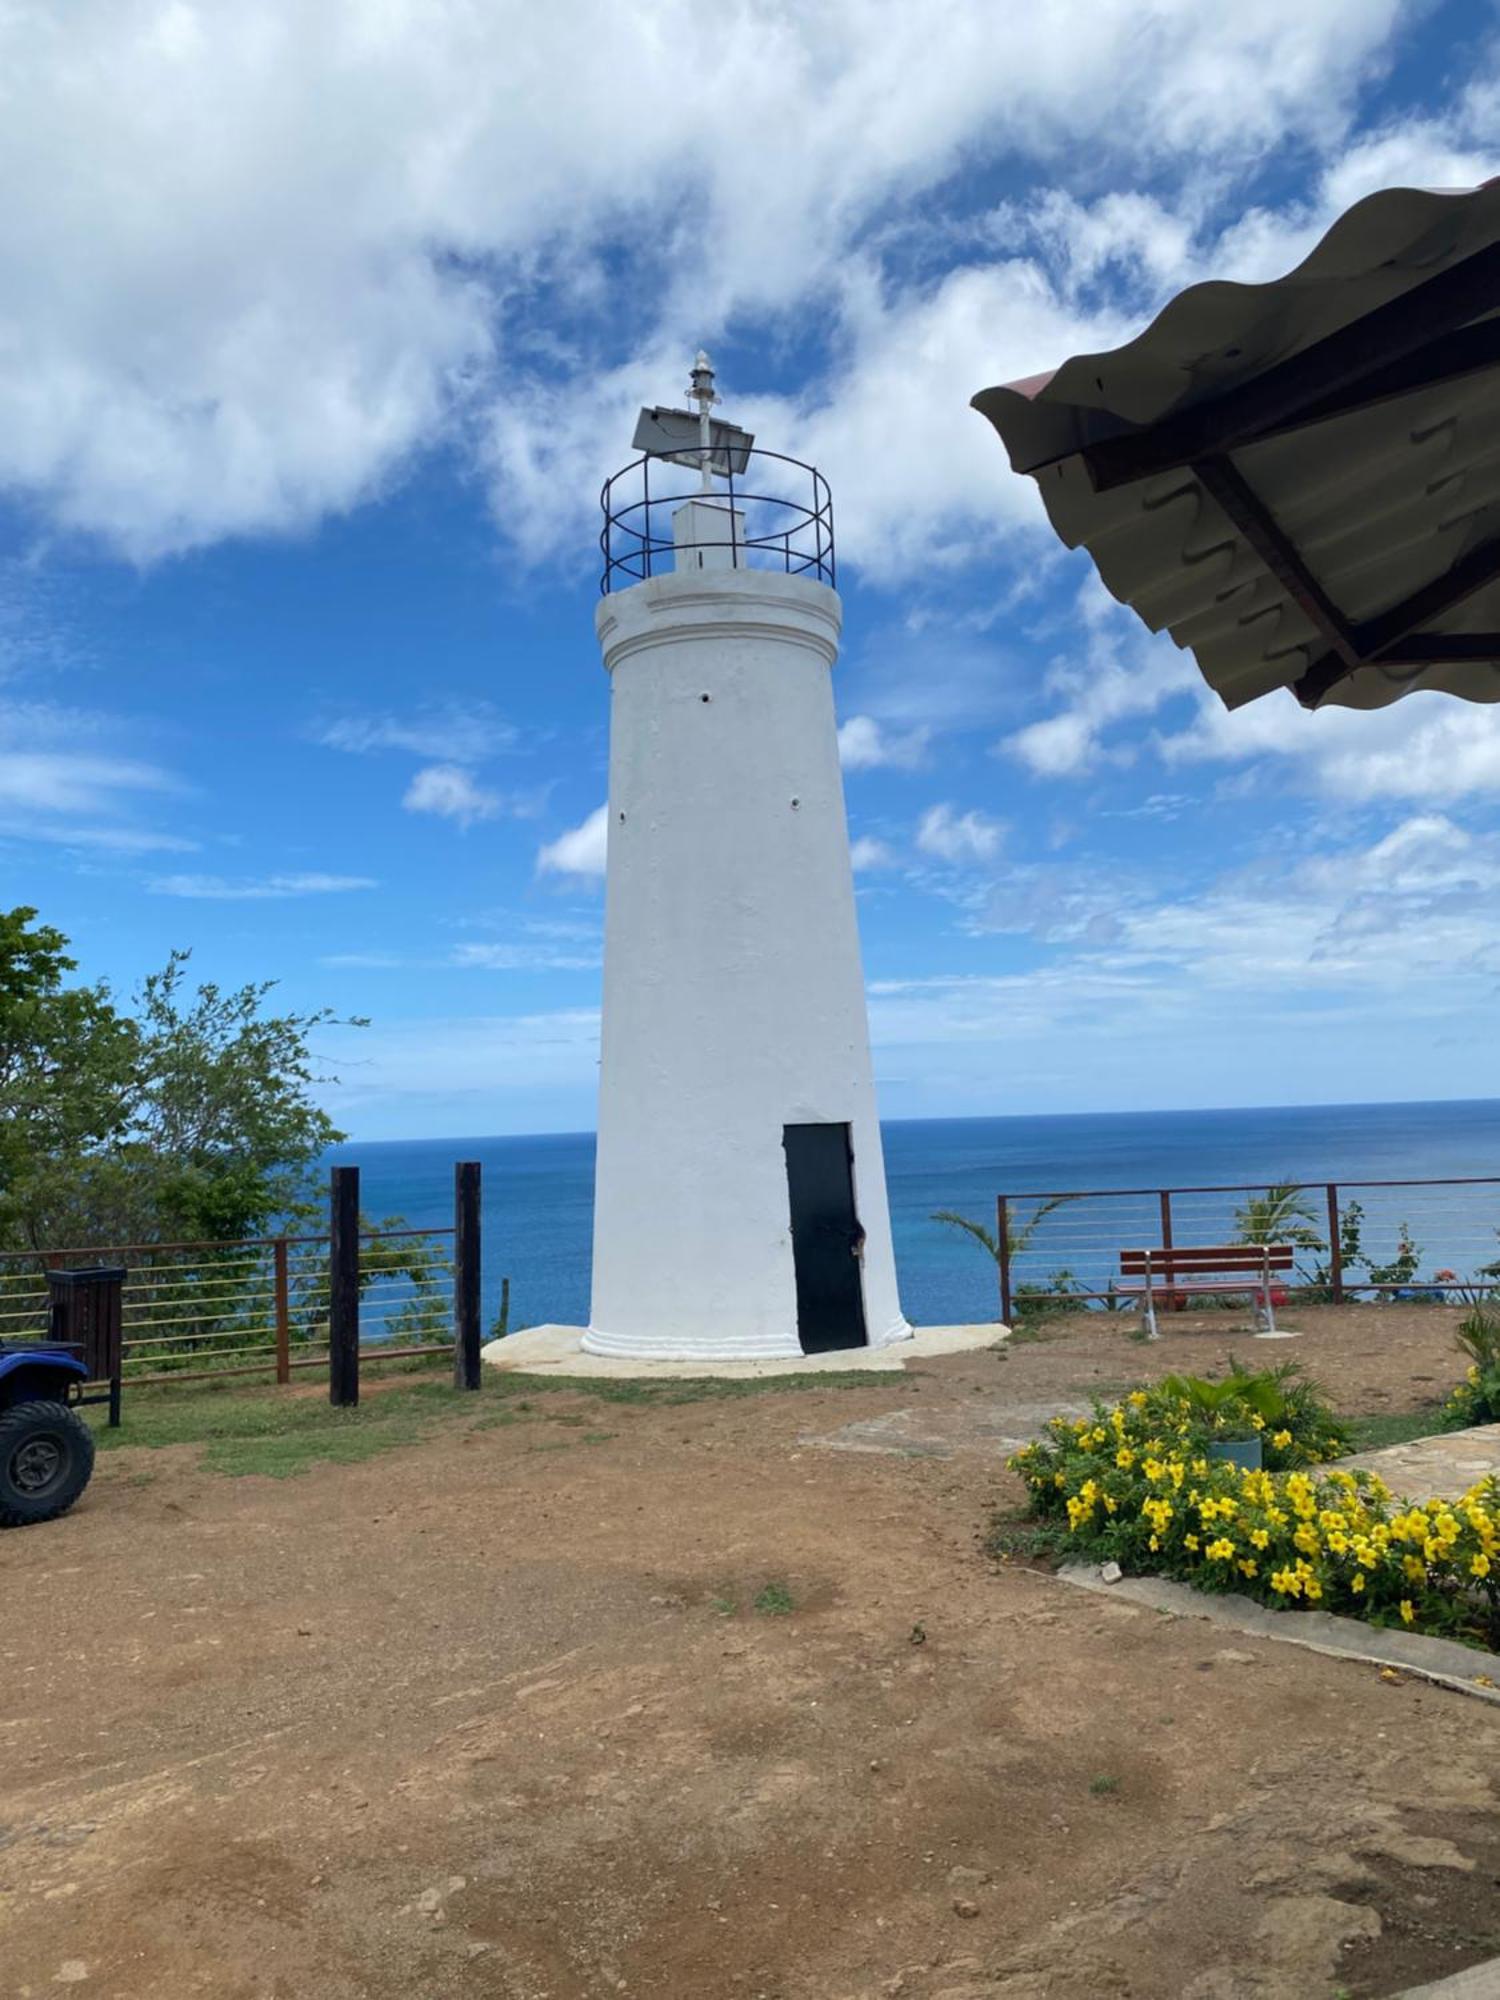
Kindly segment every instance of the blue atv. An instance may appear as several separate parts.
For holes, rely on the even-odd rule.
[[[52,1341],[0,1341],[0,1529],[46,1522],[66,1512],[88,1486],[96,1452],[92,1431],[74,1407],[90,1374],[81,1344]]]

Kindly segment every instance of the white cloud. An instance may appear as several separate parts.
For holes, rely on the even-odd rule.
[[[1130,761],[1134,746],[1105,740],[1112,724],[1152,712],[1171,697],[1203,685],[1192,657],[1165,640],[1151,636],[1091,578],[1078,593],[1074,653],[1052,661],[1043,684],[1045,694],[1066,704],[1055,713],[1021,728],[996,745],[1042,777],[1082,776],[1103,761]]]
[[[884,842],[874,836],[861,836],[852,841],[850,850],[852,867],[857,872],[863,872],[887,869],[896,865],[897,857],[891,848]]]
[[[196,842],[140,823],[136,816],[143,804],[183,792],[181,781],[158,765],[75,746],[121,730],[119,719],[35,701],[0,704],[0,835],[10,839],[126,854],[193,850]]]
[[[0,482],[28,495],[58,524],[95,533],[139,560],[228,535],[297,530],[379,492],[434,441],[484,442],[504,512],[538,492],[550,464],[592,470],[640,396],[672,394],[683,354],[732,320],[770,325],[815,298],[848,366],[809,424],[837,467],[852,544],[874,546],[906,517],[908,549],[942,550],[941,528],[1014,509],[997,449],[962,408],[967,389],[1066,352],[1071,316],[1024,261],[897,289],[887,312],[875,224],[933,234],[933,191],[971,161],[1092,162],[1157,175],[1172,161],[1250,162],[1288,141],[1333,145],[1400,16],[1399,0],[1268,0],[1234,11],[1178,0],[1059,0],[997,22],[982,0],[831,0],[821,9],[769,11],[752,0],[593,9],[346,0],[265,0],[234,12],[147,0],[76,0],[63,29],[49,0],[17,0],[0,19],[10,112],[0,130],[0,178],[27,194],[0,214]],[[608,252],[627,238],[642,307],[624,325]],[[540,299],[574,328],[565,357],[535,337]],[[691,197],[693,256],[681,255],[682,216]]]
[[[1001,824],[976,809],[971,809],[960,815],[947,802],[934,805],[922,817],[917,826],[916,843],[921,852],[953,864],[991,861],[998,855],[1004,830]]]
[[[569,949],[534,941],[520,941],[505,943],[467,943],[454,948],[450,962],[456,966],[497,971],[588,970],[597,968],[602,961],[599,949]]]
[[[924,763],[931,732],[926,726],[919,726],[903,732],[890,730],[870,715],[857,715],[848,719],[837,731],[841,765],[848,771],[884,767],[915,768]]]
[[[475,821],[492,817],[500,811],[502,802],[498,794],[479,785],[468,771],[456,764],[426,766],[414,775],[402,800],[405,810],[453,819],[464,827]]]
[[[170,792],[178,788],[172,779],[158,768],[132,761],[87,754],[0,751],[0,806],[50,814],[76,814],[96,810],[101,802],[117,803],[119,794]]]
[[[307,872],[276,874],[258,880],[232,881],[222,877],[204,874],[183,874],[155,878],[148,885],[153,893],[197,900],[269,900],[374,889],[378,884],[371,878]]]
[[[1447,802],[1500,791],[1500,705],[1480,706],[1432,692],[1421,692],[1384,709],[1369,712],[1327,707],[1308,714],[1290,694],[1274,694],[1231,713],[1205,692],[1194,720],[1187,728],[1159,739],[1158,748],[1167,763],[1279,761],[1315,790],[1331,797],[1364,804],[1382,800]]]
[[[385,713],[344,715],[324,722],[313,731],[316,740],[326,746],[355,754],[397,749],[443,763],[462,764],[476,762],[514,746],[518,732],[487,704],[449,704],[402,716]]]
[[[539,872],[602,878],[606,871],[608,828],[608,804],[597,809],[579,826],[566,832],[539,850],[537,864]]]

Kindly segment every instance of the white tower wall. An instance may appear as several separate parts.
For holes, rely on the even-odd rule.
[[[612,688],[604,1002],[591,1322],[584,1346],[594,1353],[725,1359],[800,1354],[783,1126],[846,1122],[851,1129],[856,1208],[865,1233],[862,1273],[867,1339],[881,1345],[910,1335],[898,1299],[873,1081],[831,682],[842,612],[836,592],[807,578],[732,567],[732,550],[679,551],[680,569],[603,598],[595,621]]]

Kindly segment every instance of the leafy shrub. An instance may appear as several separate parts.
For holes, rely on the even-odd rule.
[[[1147,1392],[1143,1409],[1160,1414],[1161,1422],[1176,1421],[1185,1409],[1198,1443],[1261,1436],[1264,1464],[1274,1470],[1321,1462],[1341,1455],[1349,1449],[1348,1432],[1330,1409],[1318,1388],[1294,1361],[1259,1373],[1247,1370],[1231,1358],[1229,1374],[1221,1380],[1189,1376],[1168,1376]]]
[[[1068,1549],[1093,1560],[1116,1560],[1123,1570],[1176,1577],[1206,1591],[1240,1591],[1280,1609],[1313,1607],[1493,1646],[1500,1644],[1500,1484],[1488,1477],[1455,1504],[1438,1499],[1402,1510],[1379,1479],[1365,1473],[1247,1470],[1207,1456],[1215,1425],[1200,1403],[1162,1386],[1132,1391],[1121,1403],[1076,1421],[1054,1417],[1045,1436],[1009,1461],[1027,1483],[1034,1511],[1043,1521],[1065,1519]]]
[[[1465,1381],[1453,1392],[1442,1410],[1441,1423],[1451,1430],[1500,1421],[1500,1313],[1477,1304],[1456,1329],[1456,1343],[1470,1358]]]

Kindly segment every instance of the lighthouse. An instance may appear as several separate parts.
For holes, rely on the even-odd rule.
[[[899,1303],[874,1086],[832,688],[841,624],[828,485],[813,468],[756,447],[749,433],[714,417],[714,370],[700,352],[688,396],[696,410],[647,409],[635,435],[640,457],[604,486],[603,591],[595,622],[611,697],[603,1012],[590,1323],[582,1345],[596,1355],[707,1362],[791,1357],[888,1344],[911,1336]]]

